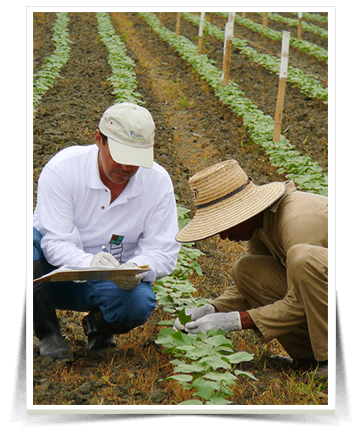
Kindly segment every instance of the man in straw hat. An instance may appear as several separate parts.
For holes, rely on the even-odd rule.
[[[93,280],[81,282],[41,282],[34,285],[33,296],[34,331],[39,340],[40,355],[70,361],[74,355],[61,334],[55,309],[91,312],[83,318],[84,331],[88,337],[89,349],[99,352],[116,346],[112,335],[126,333],[132,329],[145,323],[156,306],[156,299],[151,285],[157,278],[170,274],[175,267],[180,247],[175,238],[178,228],[175,198],[172,182],[167,172],[153,160],[153,150],[155,125],[149,110],[132,103],[118,103],[108,108],[104,113],[94,134],[94,144],[87,146],[73,146],[60,151],[47,164],[42,171],[38,182],[37,203],[34,215],[34,241],[33,256],[34,279],[60,266],[68,268],[114,267],[125,268],[148,265],[150,271],[134,276],[119,277],[108,280]]]
[[[271,183],[266,185],[258,186],[251,181],[235,160],[228,160],[205,169],[190,178],[189,184],[193,193],[196,210],[193,220],[178,233],[176,239],[181,242],[193,242],[218,234],[221,238],[236,242],[248,240],[246,255],[242,256],[232,267],[233,283],[222,295],[203,307],[186,309],[186,314],[191,315],[192,321],[182,325],[177,318],[174,326],[189,333],[205,332],[215,329],[223,329],[226,333],[243,329],[253,329],[266,342],[276,337],[291,357],[276,356],[274,362],[292,364],[304,368],[314,365],[319,377],[327,377],[328,337],[328,199],[323,196],[297,191],[293,181]]]

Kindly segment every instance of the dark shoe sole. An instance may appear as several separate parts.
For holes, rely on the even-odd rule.
[[[113,335],[104,333],[92,333],[88,335],[88,346],[89,350],[97,352],[99,352],[111,349],[118,350],[115,341],[114,343]]]

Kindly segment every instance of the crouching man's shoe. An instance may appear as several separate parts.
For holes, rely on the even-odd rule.
[[[73,354],[69,346],[62,336],[57,333],[53,334],[45,337],[39,341],[39,349],[41,357],[46,357],[48,356],[52,358],[57,360],[72,361],[74,358]]]
[[[33,318],[35,335],[39,340],[39,345],[40,355],[44,357],[48,356],[54,359],[70,361],[74,360],[73,354],[69,346],[63,337],[60,332],[60,326],[57,317],[51,287],[48,282],[33,283]],[[33,278],[36,279],[45,274],[46,270],[41,260],[33,261]]]
[[[101,352],[105,350],[110,349],[114,351],[118,349],[114,340],[114,336],[112,331],[110,331],[110,324],[106,323],[101,314],[100,310],[92,310],[88,315],[83,318],[82,325],[85,333],[88,337],[88,348],[93,351],[97,352]]]
[[[292,358],[288,356],[283,356],[278,354],[273,356],[272,356],[269,361],[273,368],[280,368],[292,366],[294,361],[293,360]]]

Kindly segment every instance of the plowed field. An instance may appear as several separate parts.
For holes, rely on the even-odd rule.
[[[137,13],[112,13],[111,18],[116,31],[124,41],[128,55],[134,60],[138,89],[145,107],[149,109],[156,123],[155,160],[169,172],[181,205],[193,209],[188,182],[189,177],[206,166],[231,158],[238,160],[249,176],[258,184],[284,180],[268,160],[263,150],[253,142],[241,119],[217,98],[211,88],[169,46],[159,38]],[[86,338],[81,327],[82,313],[58,312],[62,329],[75,355],[75,362],[70,366],[39,356],[37,340],[34,336],[34,404],[52,405],[174,405],[191,397],[176,382],[164,380],[172,371],[170,359],[154,342],[159,331],[157,321],[169,316],[158,308],[145,326],[116,338],[120,353],[107,356],[97,356],[86,349]],[[95,13],[69,13],[70,57],[53,87],[44,95],[34,117],[34,205],[37,179],[44,164],[59,150],[70,145],[88,145],[94,142],[94,132],[103,111],[114,103],[110,82],[111,70],[107,62],[107,51],[98,34]],[[284,353],[276,340],[264,345],[250,331],[233,335],[235,348],[256,354],[254,360],[241,366],[257,376],[258,381],[242,379],[234,388],[233,405],[300,404],[327,404],[327,388],[321,389],[307,381],[305,374],[288,368],[274,369],[268,358],[275,353]],[[297,88],[287,85],[282,132],[300,152],[314,158],[327,172],[327,106],[320,100],[307,97]],[[244,251],[244,245],[234,245],[215,237],[197,243],[197,247],[206,254],[199,261],[205,276],[192,278],[198,295],[216,297],[231,283],[230,272],[232,264]],[[264,113],[274,116],[279,78],[234,50],[230,77]],[[34,13],[34,73],[53,50],[52,27],[56,18],[55,13]],[[291,48],[289,63],[316,78],[327,87],[327,64]],[[279,57],[281,45],[235,23],[235,35],[248,41],[250,47]],[[206,35],[203,50],[218,66],[222,66],[223,43]],[[187,21],[181,20],[181,33],[197,44],[198,28]],[[303,38],[327,50],[327,40],[308,32]],[[163,25],[175,31],[176,14],[165,13]],[[223,29],[226,19],[208,13],[206,19]],[[271,21],[268,26],[277,30],[288,30],[296,37],[296,29]],[[252,14],[248,17],[260,23],[262,17]],[[326,28],[327,24],[317,24]]]

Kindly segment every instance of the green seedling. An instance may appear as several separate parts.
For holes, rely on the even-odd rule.
[[[57,18],[53,27],[53,34],[52,41],[54,42],[55,48],[52,54],[47,58],[45,60],[43,67],[34,75],[33,96],[33,104],[34,114],[44,94],[52,87],[59,76],[62,68],[68,61],[70,50],[70,41],[68,37],[68,32],[67,27],[69,20],[67,12],[57,12]]]
[[[166,379],[174,380],[180,383],[185,390],[194,388],[195,392],[194,396],[201,398],[200,404],[228,404],[231,402],[225,398],[233,396],[230,386],[234,385],[238,377],[242,376],[246,376],[254,380],[258,379],[250,373],[236,369],[236,366],[242,362],[253,360],[253,355],[245,352],[239,352],[235,353],[233,347],[231,340],[227,338],[222,330],[211,331],[206,334],[200,333],[196,335],[187,335],[175,330],[167,328],[161,330],[156,343],[163,345],[166,353],[172,354],[175,358],[169,362],[174,366],[174,373]],[[191,401],[181,403],[185,405],[196,403]]]

